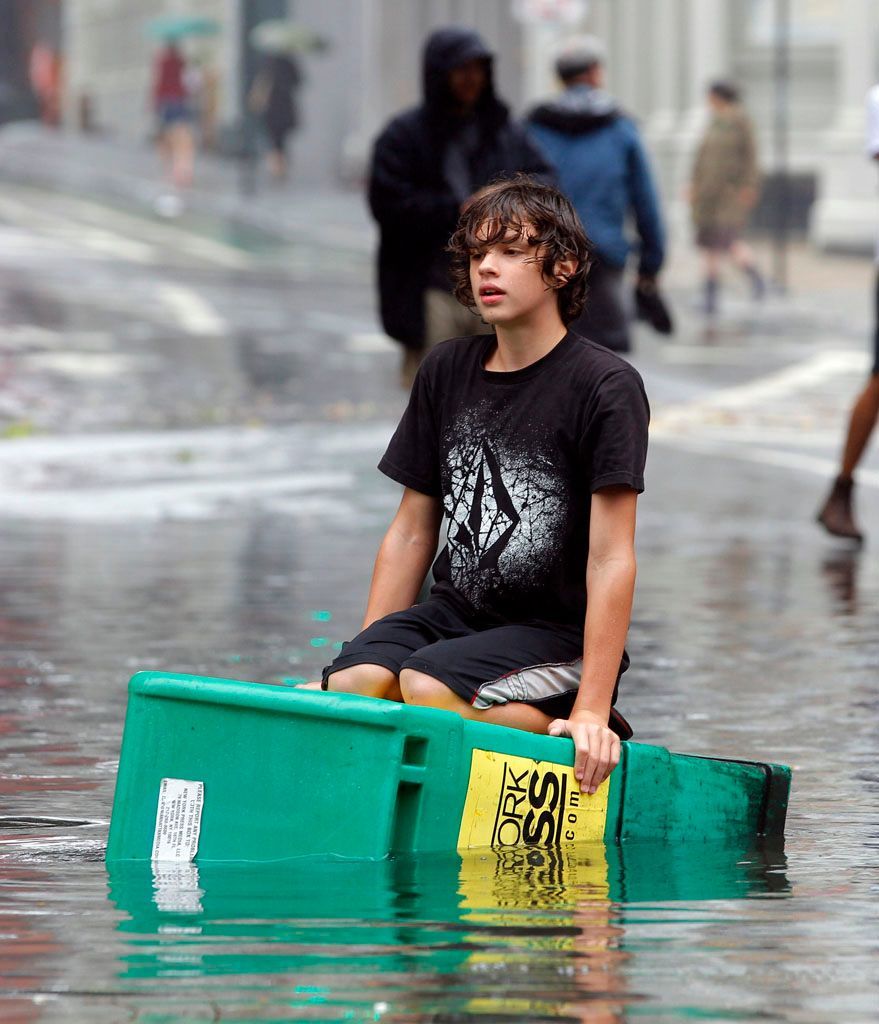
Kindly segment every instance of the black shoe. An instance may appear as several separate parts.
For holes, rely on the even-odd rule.
[[[636,284],[634,293],[636,318],[646,322],[662,335],[671,335],[674,329],[673,322],[668,306],[662,297],[655,283],[641,280]]]

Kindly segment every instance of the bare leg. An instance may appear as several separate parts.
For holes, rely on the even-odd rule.
[[[879,374],[873,374],[855,402],[851,412],[849,425],[844,446],[839,476],[834,481],[830,491],[816,518],[831,534],[861,542],[864,536],[856,521],[853,496],[854,486],[854,474],[879,417]]]
[[[718,250],[704,247],[701,251],[705,278],[714,280],[718,279],[719,275],[721,260],[721,255]]]
[[[332,692],[343,692],[400,701],[402,697],[398,680],[395,674],[385,667],[371,664],[359,664],[332,673],[328,678],[328,690]]]
[[[171,172],[174,185],[180,188],[186,188],[192,183],[194,162],[194,141],[191,128],[188,123],[178,122],[170,127],[167,132],[171,154]]]
[[[738,238],[730,247],[730,256],[734,264],[746,275],[750,282],[753,299],[760,299],[764,296],[766,288],[763,277],[758,268],[753,251],[749,245]]]
[[[287,162],[285,154],[281,151],[273,149],[268,154],[268,164],[270,175],[277,183],[285,180],[287,176]]]
[[[845,480],[851,479],[867,445],[879,417],[879,375],[872,375],[852,408],[843,454],[840,476]]]
[[[752,248],[745,242],[738,238],[731,244],[729,252],[733,263],[740,269],[744,270],[750,267],[754,267],[756,262]]]
[[[553,719],[531,705],[519,702],[496,705],[488,709],[480,710],[474,708],[440,681],[431,676],[409,669],[403,669],[400,674],[399,685],[404,702],[408,704],[438,708],[453,711],[467,719],[501,725],[535,733],[546,734],[549,725]]]
[[[171,150],[168,135],[168,128],[162,127],[159,131],[156,141],[157,150],[165,173],[170,176],[171,168]]]

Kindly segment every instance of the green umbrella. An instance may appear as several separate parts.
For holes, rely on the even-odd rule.
[[[216,34],[219,30],[219,22],[213,18],[201,16],[169,15],[151,19],[147,25],[148,33],[155,38],[171,41],[193,36],[208,36]]]
[[[282,19],[271,19],[258,24],[250,31],[249,40],[254,49],[269,54],[277,55],[320,51],[327,48],[327,41],[310,29],[298,23]]]

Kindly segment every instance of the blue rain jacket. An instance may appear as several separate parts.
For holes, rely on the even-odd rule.
[[[536,107],[528,116],[527,124],[529,132],[556,168],[560,186],[572,201],[600,257],[611,267],[622,268],[634,246],[627,234],[627,223],[633,220],[639,241],[639,272],[655,276],[663,263],[665,252],[665,234],[658,200],[645,150],[634,122],[622,113],[607,92],[582,84],[569,87],[556,99]]]

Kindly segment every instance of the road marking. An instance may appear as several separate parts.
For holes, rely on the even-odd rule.
[[[168,456],[180,451],[189,451],[197,458],[265,452],[274,447],[289,453],[306,448],[315,455],[375,450],[386,445],[397,424],[389,420],[363,424],[330,425],[322,422],[277,429],[254,426],[234,426],[153,432],[138,432],[79,434],[62,437],[30,437],[0,444],[0,466],[31,466],[47,460],[53,463],[81,459],[91,465],[97,458],[110,457],[115,467],[134,457]]]
[[[167,262],[159,256],[159,248],[173,252],[182,252],[191,257],[228,269],[249,269],[255,261],[247,254],[222,241],[208,238],[177,225],[157,224],[147,219],[80,198],[46,192],[31,195],[27,189],[19,189],[16,197],[5,195],[0,198],[0,214],[19,226],[38,230],[75,247],[85,247],[102,256],[112,256],[140,263],[157,264]]]
[[[74,248],[85,248],[102,255],[146,265],[156,265],[159,261],[158,253],[152,245],[99,228],[72,220],[54,211],[50,213],[37,209],[8,196],[0,196],[0,215],[18,226],[45,233],[51,237],[59,239]]]
[[[396,347],[396,343],[385,334],[380,332],[363,332],[348,335],[345,347],[349,352],[362,354],[389,353]]]
[[[32,491],[14,493],[5,488],[0,514],[4,517],[25,517],[40,519],[112,522],[169,517],[198,518],[216,514],[218,504],[238,506],[262,498],[280,495],[306,494],[351,491],[355,481],[354,475],[347,472],[293,473],[259,476],[224,474],[222,480],[183,480],[172,482],[136,482],[132,485]],[[312,502],[308,511],[315,510]]]
[[[662,362],[666,364],[683,365],[753,366],[756,361],[764,358],[764,353],[749,344],[718,346],[707,343],[693,344],[692,343],[662,345],[660,352]],[[774,359],[794,358],[800,356],[803,350],[802,344],[772,344],[771,355]]]
[[[741,385],[721,389],[688,403],[670,406],[657,414],[651,426],[651,432],[657,437],[697,423],[701,424],[711,413],[741,411],[789,397],[795,393],[815,387],[827,388],[828,380],[832,377],[866,372],[870,365],[867,353],[848,350],[819,352],[802,362]]]
[[[155,286],[156,296],[165,307],[172,312],[179,325],[192,334],[206,336],[216,336],[226,334],[228,327],[227,321],[211,305],[192,289],[178,284],[160,283]]]
[[[650,426],[650,440],[698,454],[724,457],[831,478],[838,472],[838,459],[770,446],[784,443],[795,447],[839,445],[843,428],[844,411],[833,430],[800,429],[795,422],[798,416],[810,417],[808,407],[786,417],[784,403],[801,393],[817,390],[824,396],[834,391],[833,379],[865,375],[870,361],[863,351],[839,350],[818,353],[801,362],[744,384],[718,390],[694,401],[670,406],[659,411]],[[766,416],[771,413],[776,422],[771,426],[755,425],[753,420],[736,424],[735,416],[749,413]],[[863,468],[858,471],[858,483],[868,487],[879,487],[879,472]],[[853,393],[844,395],[846,403],[855,398]],[[789,427],[780,423],[786,418],[792,423]],[[836,390],[842,400],[842,392],[837,384]],[[723,416],[732,417],[732,424]]]
[[[52,372],[80,379],[105,379],[138,370],[153,360],[150,356],[105,352],[52,351],[48,352],[29,353],[21,357],[21,363],[31,369]]]

